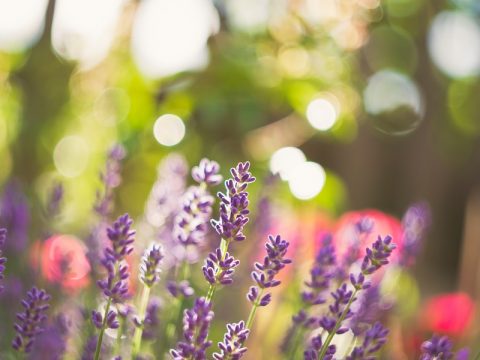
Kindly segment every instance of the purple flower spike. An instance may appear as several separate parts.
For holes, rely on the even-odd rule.
[[[341,316],[345,311],[344,320],[345,320],[353,316],[352,312],[347,306],[354,292],[347,290],[347,286],[348,285],[344,284],[334,292],[331,293],[334,301],[329,307],[329,314],[322,317],[319,322],[320,326],[330,333],[335,330],[335,327]],[[335,332],[337,334],[342,334],[348,331],[348,328],[340,326]]]
[[[159,265],[164,256],[160,245],[153,245],[148,249],[146,250],[141,262],[140,271],[140,279],[146,286],[151,287],[155,284],[160,280],[160,270]]]
[[[120,185],[121,181],[121,161],[126,157],[126,152],[123,146],[119,144],[115,144],[108,152],[105,171],[100,174],[100,179],[104,185],[104,191],[103,196],[99,191],[97,194],[97,200],[94,208],[97,213],[103,217],[110,215],[113,209],[114,195],[114,189]]]
[[[172,296],[176,298],[181,297],[179,296],[185,297],[189,297],[193,295],[194,294],[194,290],[190,285],[190,283],[186,280],[179,281],[181,282],[169,281],[167,284],[167,289]]]
[[[370,329],[366,331],[363,342],[360,346],[355,347],[347,358],[347,360],[372,360],[376,359],[376,356],[373,356],[386,342],[389,331],[378,322],[377,321]]]
[[[204,275],[205,279],[212,285],[217,284],[228,285],[233,282],[232,276],[236,267],[240,264],[240,261],[236,259],[227,252],[225,254],[222,258],[222,253],[220,248],[217,248],[216,250],[210,253],[205,261],[205,264],[202,268]]]
[[[216,360],[239,360],[246,353],[247,349],[244,344],[250,332],[246,327],[244,321],[241,321],[238,323],[227,324],[227,332],[224,336],[223,342],[219,342],[218,345],[221,351],[220,353],[214,353],[212,357]]]
[[[331,242],[331,238],[329,235],[324,241],[322,248],[319,251],[316,257],[315,262],[310,272],[310,280],[304,283],[308,289],[302,292],[302,298],[304,302],[310,305],[316,305],[325,303],[325,291],[329,289],[331,279],[335,276],[335,267],[336,263],[335,250]]]
[[[249,202],[246,189],[249,184],[256,180],[249,171],[250,165],[249,161],[244,163],[239,163],[236,168],[231,169],[232,178],[227,180],[225,183],[227,193],[218,193],[218,196],[221,201],[220,208],[220,218],[217,220],[211,220],[212,225],[220,236],[227,241],[235,240],[236,241],[242,241],[246,238],[243,232],[243,228],[249,220],[248,217],[249,212],[248,207]]]
[[[430,209],[426,203],[419,203],[413,205],[407,210],[402,219],[403,237],[403,247],[400,261],[403,266],[411,266],[415,261],[415,259],[419,252],[422,246],[422,240],[430,225],[431,219]]]
[[[252,279],[256,282],[257,286],[252,286],[247,295],[249,301],[260,306],[267,306],[271,299],[271,295],[269,294],[263,295],[260,299],[260,289],[272,288],[278,286],[281,282],[274,277],[287,265],[291,263],[291,260],[285,258],[288,249],[289,243],[278,235],[274,237],[270,235],[265,247],[267,254],[262,263],[256,262],[254,266],[256,270],[252,271],[251,275]]]
[[[128,214],[124,214],[117,219],[112,226],[107,229],[107,235],[110,240],[112,244],[112,248],[107,248],[106,250],[107,254],[116,260],[122,260],[133,251],[133,245],[135,233],[131,228],[133,221]]]
[[[200,184],[204,183],[209,186],[214,186],[219,184],[222,180],[222,176],[218,173],[220,169],[219,164],[216,162],[205,158],[200,161],[198,166],[193,167],[192,172],[192,176],[195,181]]]
[[[453,358],[452,347],[452,343],[447,336],[442,336],[434,335],[431,339],[424,342],[421,347],[422,353],[419,360],[448,360]]]
[[[117,315],[114,311],[110,310],[107,315],[105,325],[106,323],[106,328],[115,329],[119,328],[119,323],[117,319]],[[94,323],[95,327],[99,329],[102,328],[104,319],[101,313],[97,311],[92,311],[92,322]]]
[[[6,239],[7,230],[2,228],[0,228],[0,279],[1,281],[4,277],[3,273],[4,273],[6,261],[7,261],[7,258],[2,256],[2,248],[4,247]],[[0,284],[0,293],[3,291],[4,287]]]
[[[310,345],[304,353],[304,360],[318,360],[319,358],[319,353],[323,345],[321,336],[320,335],[313,337],[311,340]],[[332,360],[334,355],[336,351],[336,349],[335,345],[330,345],[327,350],[324,357],[323,356],[322,360]]]
[[[106,279],[101,280],[97,281],[97,284],[107,298],[112,298],[114,303],[121,303],[128,298],[128,277],[129,279],[128,264],[122,263],[117,266],[115,260],[107,256],[102,262],[102,264],[107,270],[107,275]]]
[[[184,340],[177,343],[176,349],[170,350],[170,353],[175,360],[193,359],[200,360],[206,360],[206,349],[211,346],[212,342],[207,339],[210,325],[214,315],[213,311],[211,311],[211,304],[203,297],[195,300],[193,308],[185,310],[183,320],[183,334]]]
[[[143,328],[142,338],[147,340],[151,340],[155,339],[158,333],[158,328],[160,324],[159,314],[161,307],[161,302],[159,298],[152,298],[149,302],[146,312],[145,318],[143,323],[144,329]]]
[[[192,186],[186,192],[183,197],[182,209],[176,217],[175,219],[174,234],[178,242],[179,243],[184,246],[192,245],[197,246],[204,245],[206,236],[208,231],[208,220],[210,217],[214,200],[212,196],[205,190],[198,187]]]
[[[366,251],[366,256],[365,256],[361,266],[361,271],[363,275],[367,275],[371,274],[377,270],[382,266],[386,265],[389,263],[388,259],[392,252],[396,248],[396,244],[392,243],[392,236],[387,236],[382,240],[380,235],[377,240],[372,244],[372,248],[367,248]]]
[[[33,287],[27,294],[27,298],[21,302],[25,310],[22,312],[16,314],[18,321],[14,326],[15,331],[17,333],[12,343],[12,347],[19,352],[29,353],[31,350],[37,335],[43,331],[42,324],[47,317],[45,314],[49,307],[48,301],[50,300],[50,296],[43,290]]]

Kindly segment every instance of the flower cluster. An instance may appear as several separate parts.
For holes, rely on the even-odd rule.
[[[276,287],[280,284],[280,280],[275,279],[276,276],[286,265],[291,263],[291,260],[285,258],[288,249],[289,243],[278,235],[274,237],[270,235],[265,247],[267,254],[262,263],[256,262],[254,266],[256,270],[252,271],[251,276],[257,285],[250,287],[247,297],[252,303],[256,303],[260,306],[264,306],[268,305],[271,299],[271,294],[262,294],[264,289]]]
[[[193,308],[185,310],[183,320],[183,341],[178,342],[176,348],[171,350],[170,353],[175,360],[193,359],[200,360],[206,359],[206,349],[211,346],[212,342],[207,339],[210,325],[213,318],[214,314],[211,310],[212,304],[202,297],[196,299]]]
[[[244,344],[248,337],[250,330],[246,326],[244,320],[237,323],[227,324],[227,332],[224,336],[223,342],[221,342],[218,344],[221,351],[220,353],[217,352],[212,355],[215,360],[238,360],[246,353],[247,349]]]
[[[127,213],[121,216],[114,222],[112,227],[107,228],[107,235],[111,243],[111,247],[107,247],[105,250],[106,257],[110,258],[115,261],[119,261],[122,260],[133,251],[133,245],[135,233],[131,228],[133,221]]]
[[[161,246],[153,244],[150,248],[146,250],[143,256],[140,267],[140,278],[145,286],[151,287],[160,280],[160,270],[159,265],[164,256]]]
[[[193,168],[192,172],[192,176],[200,185],[189,187],[183,197],[181,210],[177,215],[175,219],[174,234],[178,243],[184,247],[185,252],[183,261],[189,257],[197,258],[198,247],[204,245],[206,236],[208,231],[208,224],[212,211],[212,206],[214,202],[214,198],[208,192],[207,187],[216,185],[221,181],[222,177],[218,174],[219,168],[218,163],[206,159],[202,159],[199,165]],[[193,251],[193,254],[188,255],[187,251]]]
[[[205,183],[206,185],[213,186],[218,185],[222,181],[222,177],[219,173],[220,168],[218,163],[205,158],[200,161],[199,165],[192,168],[192,176],[195,181],[200,184]]]
[[[349,290],[344,282],[336,291],[332,293],[333,302],[329,307],[329,312],[320,318],[319,325],[329,334],[320,352],[320,356],[324,356],[331,341],[335,334],[343,334],[349,330],[348,326],[344,326],[345,321],[353,316],[351,305],[356,299],[356,294],[360,291],[370,288],[370,283],[366,281],[366,277],[376,271],[381,267],[389,263],[389,258],[392,252],[396,247],[389,235],[382,239],[379,235],[378,240],[373,243],[371,248],[366,248],[366,254],[362,262],[360,272],[356,275],[350,273],[350,280],[353,290]]]
[[[366,331],[363,341],[361,345],[354,348],[351,353],[347,358],[347,360],[362,360],[375,359],[374,354],[386,343],[387,337],[389,331],[378,322],[377,321],[370,329]]]
[[[231,284],[233,280],[232,276],[235,268],[239,265],[240,261],[236,259],[227,252],[223,256],[220,248],[218,248],[209,254],[205,261],[205,264],[202,268],[203,273],[205,278],[210,285],[218,284],[227,285]]]
[[[452,343],[448,337],[442,336],[434,335],[431,339],[424,342],[421,347],[422,352],[420,360],[432,360],[437,359],[448,360],[453,358]]]
[[[19,352],[29,353],[32,349],[36,336],[43,331],[42,325],[47,317],[45,314],[49,307],[50,296],[44,290],[33,287],[27,294],[27,298],[21,301],[25,311],[16,314],[18,321],[14,326],[16,333],[16,335],[12,343],[12,347]]]
[[[304,360],[319,360],[319,353],[322,348],[323,344],[321,335],[317,335],[312,338],[309,346],[304,352]],[[329,345],[322,359],[325,360],[332,360],[334,355],[336,352],[336,345]]]
[[[4,277],[3,273],[4,273],[5,268],[5,264],[7,260],[3,255],[2,257],[2,248],[4,247],[6,239],[7,230],[2,228],[0,228],[0,279],[1,281]],[[3,285],[0,284],[0,293],[1,293],[3,289]]]
[[[217,193],[221,201],[220,210],[220,216],[218,220],[210,220],[217,233],[224,239],[228,241],[233,240],[238,241],[242,241],[246,238],[243,232],[243,228],[249,220],[248,217],[249,212],[248,207],[248,194],[246,190],[249,184],[256,180],[249,171],[250,167],[250,162],[240,163],[236,167],[231,169],[232,178],[225,181],[226,193]]]
[[[430,211],[428,206],[423,203],[417,203],[408,208],[402,219],[403,237],[403,249],[400,260],[403,265],[408,266],[413,264],[420,250],[423,238],[430,224]]]

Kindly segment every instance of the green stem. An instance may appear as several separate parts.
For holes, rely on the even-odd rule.
[[[350,307],[353,302],[358,291],[359,290],[355,289],[348,302],[336,323],[335,326],[331,332],[330,331],[325,342],[322,346],[321,350],[319,354],[319,359],[323,359],[325,355],[329,345],[331,342],[334,336],[340,327]]]
[[[264,289],[261,289],[258,296],[256,301],[253,304],[249,315],[246,324],[246,328],[251,330],[251,326],[252,326],[255,315],[261,299],[263,295]]]
[[[141,325],[136,327],[135,329],[132,346],[132,357],[134,360],[140,351],[143,331],[144,327],[145,316],[149,298],[150,292],[150,287],[144,285],[141,297],[139,311],[139,320],[141,321]]]
[[[114,354],[119,354],[121,349],[121,339],[125,323],[125,318],[122,316],[120,316],[120,312],[118,310],[118,306],[117,308],[117,313],[119,316],[119,327],[117,333],[117,335],[114,347]]]
[[[94,360],[99,360],[100,357],[101,347],[106,326],[107,322],[107,317],[111,304],[112,300],[111,297],[109,297],[105,308],[103,320],[96,346],[95,355]]]
[[[294,333],[292,337],[292,340],[290,348],[289,346],[288,359],[295,359],[296,357],[296,353],[298,349],[300,341],[300,340],[303,336],[303,328],[294,327]]]

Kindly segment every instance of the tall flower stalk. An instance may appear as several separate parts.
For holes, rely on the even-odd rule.
[[[250,166],[250,162],[240,163],[235,167],[230,170],[232,177],[225,181],[226,193],[219,192],[217,195],[221,201],[219,219],[210,221],[215,230],[221,237],[220,247],[212,253],[216,260],[206,264],[203,270],[207,280],[210,284],[206,298],[207,302],[211,301],[215,293],[217,287],[225,276],[225,269],[221,269],[227,257],[229,246],[232,241],[244,241],[246,238],[243,232],[244,227],[249,220],[248,216],[249,214],[248,206],[249,204],[247,188],[249,184],[255,181],[255,177],[249,172]],[[231,265],[236,263],[232,261],[228,266],[227,272],[233,269]]]
[[[22,300],[22,306],[24,307],[24,311],[16,314],[18,322],[14,326],[16,333],[16,335],[12,343],[12,347],[19,352],[27,353],[31,352],[36,336],[43,331],[43,324],[47,317],[45,314],[49,307],[50,296],[43,290],[33,287],[27,294],[26,299]]]
[[[133,246],[135,231],[131,229],[132,220],[127,213],[117,219],[111,227],[107,229],[107,235],[112,245],[105,249],[102,264],[107,272],[107,278],[97,281],[97,284],[102,291],[106,299],[106,304],[103,315],[97,311],[92,311],[92,321],[96,327],[100,330],[97,342],[94,359],[98,360],[100,356],[104,333],[107,328],[118,329],[119,325],[116,312],[111,309],[112,304],[116,304],[123,303],[128,296],[128,286],[129,270],[125,260],[126,256],[130,254],[133,250]]]
[[[132,355],[135,359],[141,348],[142,335],[145,323],[146,313],[150,295],[151,288],[160,281],[160,263],[164,256],[161,247],[158,245],[153,245],[145,251],[140,268],[140,279],[143,284],[143,288],[138,311],[138,317],[135,322],[136,326],[133,338],[132,349]]]
[[[271,300],[271,294],[265,292],[281,283],[276,277],[281,270],[287,265],[291,263],[290,259],[285,258],[289,246],[289,242],[278,236],[269,236],[265,248],[267,253],[262,262],[256,262],[254,266],[255,270],[250,274],[256,285],[250,287],[247,297],[252,305],[247,321],[243,322],[228,324],[227,329],[223,342],[219,343],[220,352],[214,354],[214,359],[219,360],[236,360],[241,358],[246,353],[247,349],[244,345],[251,331],[256,312],[259,307],[267,306]]]
[[[344,325],[344,321],[352,317],[351,305],[356,299],[358,292],[370,288],[370,283],[366,282],[366,277],[372,274],[381,267],[389,263],[389,258],[392,252],[396,247],[390,236],[386,236],[383,240],[379,235],[378,240],[373,243],[372,247],[366,249],[366,254],[361,265],[360,273],[356,274],[350,273],[350,282],[354,290],[349,290],[346,283],[342,284],[336,291],[331,294],[333,299],[333,304],[329,306],[329,312],[320,319],[319,324],[328,334],[319,351],[319,359],[323,359],[329,350],[331,342],[336,334],[342,334],[349,330]]]

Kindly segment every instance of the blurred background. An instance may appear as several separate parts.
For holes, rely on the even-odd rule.
[[[267,180],[271,173],[280,175],[273,197],[298,213],[300,218],[336,219],[344,211],[374,208],[400,218],[411,202],[426,201],[432,210],[432,227],[414,272],[424,295],[460,289],[475,297],[479,289],[480,186],[480,3],[476,0],[147,0],[0,0],[0,187],[17,186],[29,197],[31,240],[35,238],[48,188],[53,181],[64,182],[66,198],[62,217],[54,226],[67,234],[81,230],[90,214],[107,149],[119,141],[127,150],[122,184],[118,191],[117,212],[143,213],[145,201],[156,177],[157,163],[170,152],[183,153],[191,166],[204,156],[219,161],[224,173],[239,160],[251,160],[256,177]],[[263,191],[258,184],[253,191],[257,199]]]

